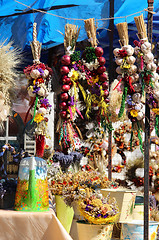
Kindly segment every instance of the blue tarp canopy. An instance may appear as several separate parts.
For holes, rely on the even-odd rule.
[[[32,38],[32,31],[33,21],[37,22],[38,39],[42,44],[43,49],[47,49],[60,44],[63,43],[64,37],[61,33],[64,33],[64,27],[66,23],[70,23],[75,24],[81,27],[80,34],[78,40],[79,41],[86,39],[87,37],[84,27],[84,19],[93,18],[97,19],[99,45],[106,49],[109,45],[108,35],[109,21],[109,0],[44,0],[0,0],[0,35],[1,41],[7,40],[8,41],[13,41],[15,45],[23,49],[30,45]],[[136,29],[132,18],[143,13],[146,20],[147,15],[147,11],[142,11],[148,7],[147,0],[114,0],[115,12],[115,24],[120,22],[127,21],[130,25],[130,33],[129,31],[130,38],[135,36],[134,31]],[[159,35],[159,0],[154,0],[154,11],[158,13],[154,17],[154,33],[157,39]],[[116,29],[115,30],[114,45],[118,44],[118,35]],[[138,13],[135,16],[134,13]]]

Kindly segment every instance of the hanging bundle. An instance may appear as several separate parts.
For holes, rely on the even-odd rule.
[[[118,66],[115,71],[119,74],[117,77],[118,81],[116,85],[113,89],[114,90],[123,91],[120,109],[118,114],[118,118],[122,117],[124,113],[124,110],[126,110],[127,117],[131,120],[132,124],[132,129],[130,141],[130,145],[132,144],[133,136],[133,132],[136,128],[137,129],[139,130],[138,135],[140,146],[141,151],[142,149],[142,140],[140,132],[140,130],[136,124],[134,126],[134,122],[139,122],[139,125],[142,120],[143,120],[144,116],[144,106],[142,102],[141,103],[142,92],[142,88],[141,84],[139,80],[139,75],[137,72],[137,67],[135,64],[136,58],[133,56],[134,52],[134,48],[131,46],[127,44],[129,43],[128,36],[128,32],[127,23],[119,23],[121,24],[117,24],[117,29],[119,34],[120,40],[121,49],[118,48],[114,49],[115,61]],[[110,94],[113,94],[113,90],[112,93]]]
[[[121,118],[124,112],[125,108],[125,101],[127,97],[127,94],[131,94],[135,92],[134,86],[133,83],[135,82],[135,78],[137,78],[137,68],[135,64],[134,66],[135,60],[135,59],[133,55],[134,51],[133,47],[129,45],[128,33],[128,29],[126,21],[125,23],[121,23],[117,24],[117,29],[119,34],[120,40],[119,40],[121,47],[121,49],[114,49],[115,61],[118,66],[116,70],[117,73],[119,74],[117,78],[119,81],[113,90],[117,89],[120,91],[123,87],[123,93],[121,105],[119,112],[118,117]]]
[[[90,47],[86,47],[82,56],[82,57],[81,61],[84,67],[83,71],[85,74],[84,81],[81,80],[80,82],[86,90],[87,92],[87,97],[85,102],[86,104],[86,115],[87,119],[91,119],[92,114],[96,116],[96,121],[97,121],[99,125],[103,125],[103,127],[108,126],[107,121],[108,108],[109,98],[109,94],[108,87],[109,89],[108,76],[106,70],[105,64],[106,60],[103,56],[104,53],[102,48],[97,46],[96,29],[95,22],[96,21],[92,18],[85,20],[85,29],[87,33],[88,39],[90,43]]]
[[[79,33],[80,29],[78,29],[78,26],[71,24],[66,24],[65,27],[64,46],[66,55],[62,56],[61,61],[61,66],[60,70],[62,78],[62,82],[60,98],[59,109],[60,109],[59,116],[58,128],[59,138],[59,143],[62,150],[70,148],[74,150],[80,147],[75,144],[76,141],[73,141],[72,137],[76,135],[76,138],[78,138],[77,132],[73,128],[73,123],[78,115],[83,119],[80,109],[79,90],[80,89],[85,100],[86,96],[85,92],[81,84],[78,88],[78,83],[80,75],[80,52],[75,52],[76,43]],[[78,139],[79,143],[81,141]]]
[[[52,69],[40,62],[41,44],[37,40],[36,22],[33,25],[33,40],[31,44],[32,51],[34,60],[34,64],[31,66],[29,66],[24,69],[24,73],[28,79],[28,93],[31,99],[30,102],[30,107],[26,115],[25,119],[26,121],[28,115],[30,111],[33,117],[31,123],[31,125],[34,121],[37,125],[35,130],[36,140],[36,154],[41,157],[43,156],[44,150],[45,137],[49,137],[47,131],[47,125],[48,119],[45,115],[49,113],[50,111],[51,106],[47,97],[49,93],[50,89],[50,81],[52,73]]]
[[[144,22],[143,15],[141,15],[137,17],[134,17],[135,21],[138,31],[139,42],[137,41],[134,42],[135,46],[135,55],[136,53],[138,59],[139,65],[140,76],[142,84],[142,90],[143,94],[145,89],[146,95],[146,100],[150,108],[156,115],[155,128],[157,136],[158,134],[158,116],[159,108],[158,110],[159,94],[159,84],[158,79],[159,81],[159,76],[156,72],[157,67],[155,63],[154,62],[154,57],[151,51],[151,43],[148,42],[147,38],[146,27]]]

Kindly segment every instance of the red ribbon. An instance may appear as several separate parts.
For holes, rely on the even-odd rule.
[[[118,83],[114,88],[113,91],[117,88],[123,79],[124,78],[121,78]]]
[[[28,115],[30,111],[34,104],[36,97],[34,97],[30,106],[26,114],[24,122],[26,123]]]

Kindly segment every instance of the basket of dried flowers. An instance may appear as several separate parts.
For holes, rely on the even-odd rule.
[[[74,214],[74,211],[72,207],[65,204],[63,197],[63,191],[64,189],[73,188],[72,181],[72,173],[62,173],[62,171],[50,176],[49,175],[49,179],[50,185],[49,183],[49,188],[52,194],[55,195],[56,209],[57,218],[58,218],[68,233],[70,232],[70,230]]]
[[[78,234],[79,240],[91,239],[92,240],[101,239],[106,240],[110,240],[112,235],[113,227],[114,223],[117,221],[119,212],[118,211],[118,207],[115,199],[110,199],[109,196],[105,198],[100,194],[96,192],[90,194],[89,189],[87,192],[87,196],[80,201],[79,205],[80,211],[85,220],[86,221],[79,221],[77,222]]]

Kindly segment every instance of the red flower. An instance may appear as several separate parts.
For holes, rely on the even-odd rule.
[[[122,58],[127,56],[127,54],[126,50],[119,50],[119,54],[121,58],[122,56]]]
[[[44,79],[42,78],[40,78],[36,80],[40,83],[44,83]]]

